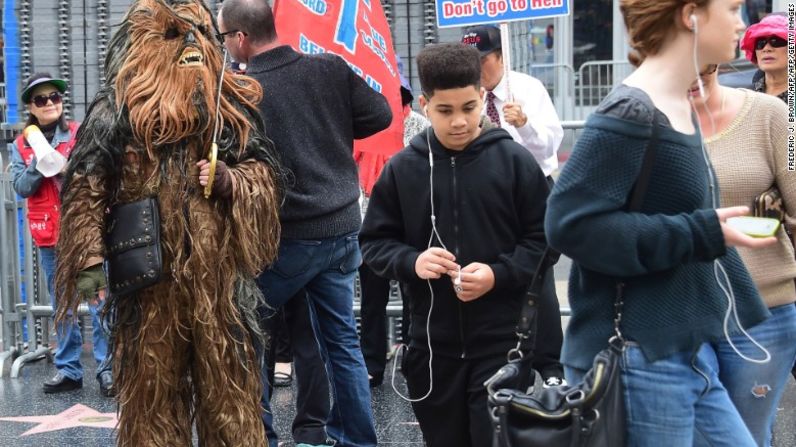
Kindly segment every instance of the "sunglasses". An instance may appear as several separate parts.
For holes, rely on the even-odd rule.
[[[786,40],[776,36],[768,36],[770,37],[761,38],[756,41],[755,45],[755,49],[760,50],[764,49],[766,45],[770,43],[773,48],[781,48],[786,46],[787,42]]]
[[[32,102],[35,106],[40,107],[44,107],[51,101],[53,105],[61,104],[62,100],[62,95],[58,92],[53,92],[48,95],[38,95],[32,98]]]
[[[217,33],[216,36],[219,41],[223,42],[225,41],[225,37],[229,35],[232,35],[239,32],[239,30],[235,29],[236,30],[231,30],[221,33]],[[241,33],[245,36],[248,36],[248,34],[244,32]]]

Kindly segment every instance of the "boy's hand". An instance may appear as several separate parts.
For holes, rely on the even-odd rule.
[[[455,262],[455,256],[446,250],[438,247],[431,247],[420,254],[415,263],[415,271],[418,277],[422,279],[437,279],[451,270],[458,270],[459,266]]]
[[[488,265],[480,263],[472,263],[461,269],[461,282],[457,286],[456,280],[459,276],[459,272],[455,270],[449,270],[448,273],[454,283],[454,289],[458,298],[464,302],[476,300],[494,288],[495,282],[494,273]]]
[[[513,126],[518,128],[524,126],[527,122],[527,117],[522,110],[521,106],[517,103],[513,103],[509,102],[509,103],[504,104],[503,108],[504,116],[505,121]]]

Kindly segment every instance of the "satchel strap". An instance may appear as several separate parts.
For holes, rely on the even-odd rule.
[[[539,262],[524,300],[516,330],[518,342],[517,346],[508,352],[508,361],[516,360],[522,357],[520,346],[523,340],[531,338],[536,320],[536,303],[541,295],[544,277],[550,265],[549,260],[555,253],[548,245],[545,249]],[[639,175],[632,190],[627,210],[631,212],[640,210],[649,184],[654,165],[660,129],[657,117],[653,121],[652,133],[646,147]],[[623,340],[619,326],[621,322],[622,315],[623,301],[625,282],[617,280],[617,291],[614,306],[614,328],[615,334],[619,339]],[[531,354],[535,346],[531,343]]]
[[[652,132],[646,148],[640,172],[632,191],[631,198],[629,202],[628,211],[638,211],[641,209],[646,192],[651,178],[651,174],[654,164],[660,130],[657,120],[653,124]]]
[[[549,266],[549,261],[553,253],[548,244],[543,253],[541,260],[537,266],[529,288],[526,294],[519,321],[517,325],[517,334],[522,339],[530,337],[533,323],[535,322],[536,312],[536,300],[540,297],[544,276]]]
[[[652,170],[654,166],[656,152],[660,129],[657,117],[653,122],[652,132],[646,148],[640,172],[632,191],[631,196],[627,210],[633,212],[641,210],[646,193],[650,182]],[[616,295],[614,305],[614,333],[619,341],[624,341],[620,328],[624,299],[625,281],[618,280],[616,286]]]

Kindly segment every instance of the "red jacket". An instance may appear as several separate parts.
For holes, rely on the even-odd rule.
[[[60,198],[59,189],[53,177],[44,178],[38,189],[27,199],[29,228],[34,242],[38,247],[52,247],[57,244],[60,218]],[[69,122],[69,128],[70,140],[60,144],[54,149],[68,158],[75,144],[75,138],[79,125],[75,122]],[[26,166],[30,166],[34,157],[33,150],[21,134],[16,138],[15,143],[20,155]]]

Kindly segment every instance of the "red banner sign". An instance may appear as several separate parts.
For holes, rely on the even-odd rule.
[[[361,76],[373,89],[381,93],[387,98],[393,113],[393,121],[389,128],[373,136],[355,142],[354,153],[360,168],[360,182],[368,193],[388,158],[402,148],[403,120],[400,91],[400,83],[390,31],[379,0],[275,0],[274,7],[275,22],[280,41],[305,54],[332,53],[341,56],[357,74]]]

